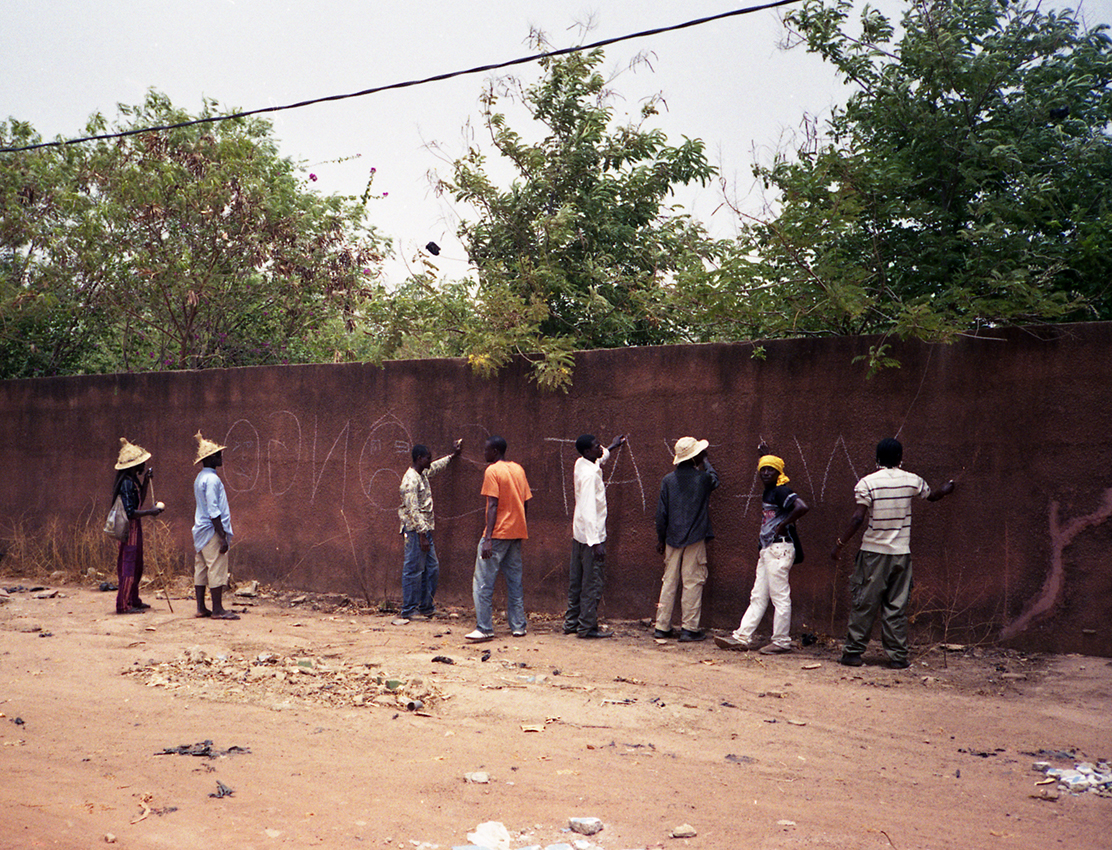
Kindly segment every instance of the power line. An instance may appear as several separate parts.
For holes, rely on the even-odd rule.
[[[352,93],[327,96],[288,104],[201,118],[175,123],[83,137],[67,140],[58,140],[17,147],[0,148],[0,153],[13,153],[51,147],[60,147],[92,141],[113,139],[210,123],[294,109],[317,104],[354,98],[446,80],[458,77],[497,70],[546,59],[594,49],[626,41],[684,29],[738,16],[766,10],[794,3],[799,0],[776,0],[765,4],[738,9],[680,23],[602,40],[589,44],[555,50],[520,58],[427,77],[379,86]]]

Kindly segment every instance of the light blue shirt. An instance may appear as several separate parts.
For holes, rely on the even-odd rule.
[[[211,518],[219,516],[224,530],[230,542],[233,534],[231,523],[230,510],[226,495],[224,484],[214,469],[205,467],[198,474],[194,482],[194,492],[196,504],[195,521],[192,530],[195,550],[200,551],[215,536],[215,529]]]

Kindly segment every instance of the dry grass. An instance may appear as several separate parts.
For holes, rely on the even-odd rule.
[[[49,578],[54,584],[96,582],[115,577],[118,542],[103,532],[104,518],[96,506],[91,506],[76,523],[64,523],[54,517],[44,525],[35,525],[25,516],[10,521],[0,534],[0,574],[13,577]],[[170,544],[172,537],[169,526],[164,520],[148,517],[143,520],[145,573],[153,578],[160,573],[169,580],[182,571],[185,560],[179,550]]]

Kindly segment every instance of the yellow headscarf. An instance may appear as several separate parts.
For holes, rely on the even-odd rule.
[[[786,484],[790,481],[789,477],[784,474],[784,461],[779,457],[771,455],[766,455],[761,457],[758,463],[758,471],[764,467],[772,467],[780,473],[776,483],[777,486]]]

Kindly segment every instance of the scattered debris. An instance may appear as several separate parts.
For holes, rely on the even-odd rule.
[[[478,846],[484,847],[490,850],[510,850],[510,835],[503,823],[495,821],[480,823],[475,831],[467,834],[467,840]]]
[[[465,782],[472,784],[490,784],[490,777],[488,773],[484,771],[467,772],[464,776]]]
[[[272,652],[247,655],[232,653],[210,656],[199,648],[186,649],[173,661],[137,663],[123,672],[142,680],[146,685],[228,702],[261,703],[277,710],[289,709],[294,701],[332,706],[377,706],[391,708],[408,708],[410,703],[421,702],[421,708],[427,710],[446,697],[422,676],[389,672],[374,664],[305,655],[281,656]]]
[[[672,829],[670,834],[672,838],[692,838],[697,836],[697,830],[689,824],[685,823]]]
[[[724,757],[727,762],[738,764],[750,764],[755,763],[755,759],[749,756],[733,754],[728,754]]]
[[[210,798],[219,798],[234,796],[234,789],[230,788],[219,781],[217,781],[217,792],[208,794]]]
[[[152,798],[151,793],[147,792],[140,797],[140,805],[144,811],[136,818],[130,821],[131,825],[134,825],[146,819],[151,813],[151,808],[149,803]]]
[[[569,827],[572,832],[584,835],[593,835],[603,830],[603,823],[598,817],[574,817],[569,819]]]
[[[185,744],[174,747],[166,748],[154,755],[166,755],[171,754],[186,755],[213,759],[233,754],[249,754],[251,749],[234,745],[225,750],[217,750],[213,748],[213,743],[210,739],[192,744]]]
[[[982,758],[987,758],[996,756],[1006,751],[1004,748],[996,748],[991,751],[983,751],[972,749],[959,748],[958,752],[963,753]]]
[[[1057,790],[1061,792],[1067,791],[1074,794],[1091,793],[1106,797],[1112,797],[1112,766],[1107,761],[1096,764],[1089,762],[1078,762],[1073,769],[1052,767],[1046,762],[1039,761],[1033,764],[1033,770],[1045,774],[1047,778],[1057,780]]]
[[[441,663],[449,665],[454,665],[455,661],[451,658],[447,656],[439,655],[434,657],[430,660],[434,663]]]

